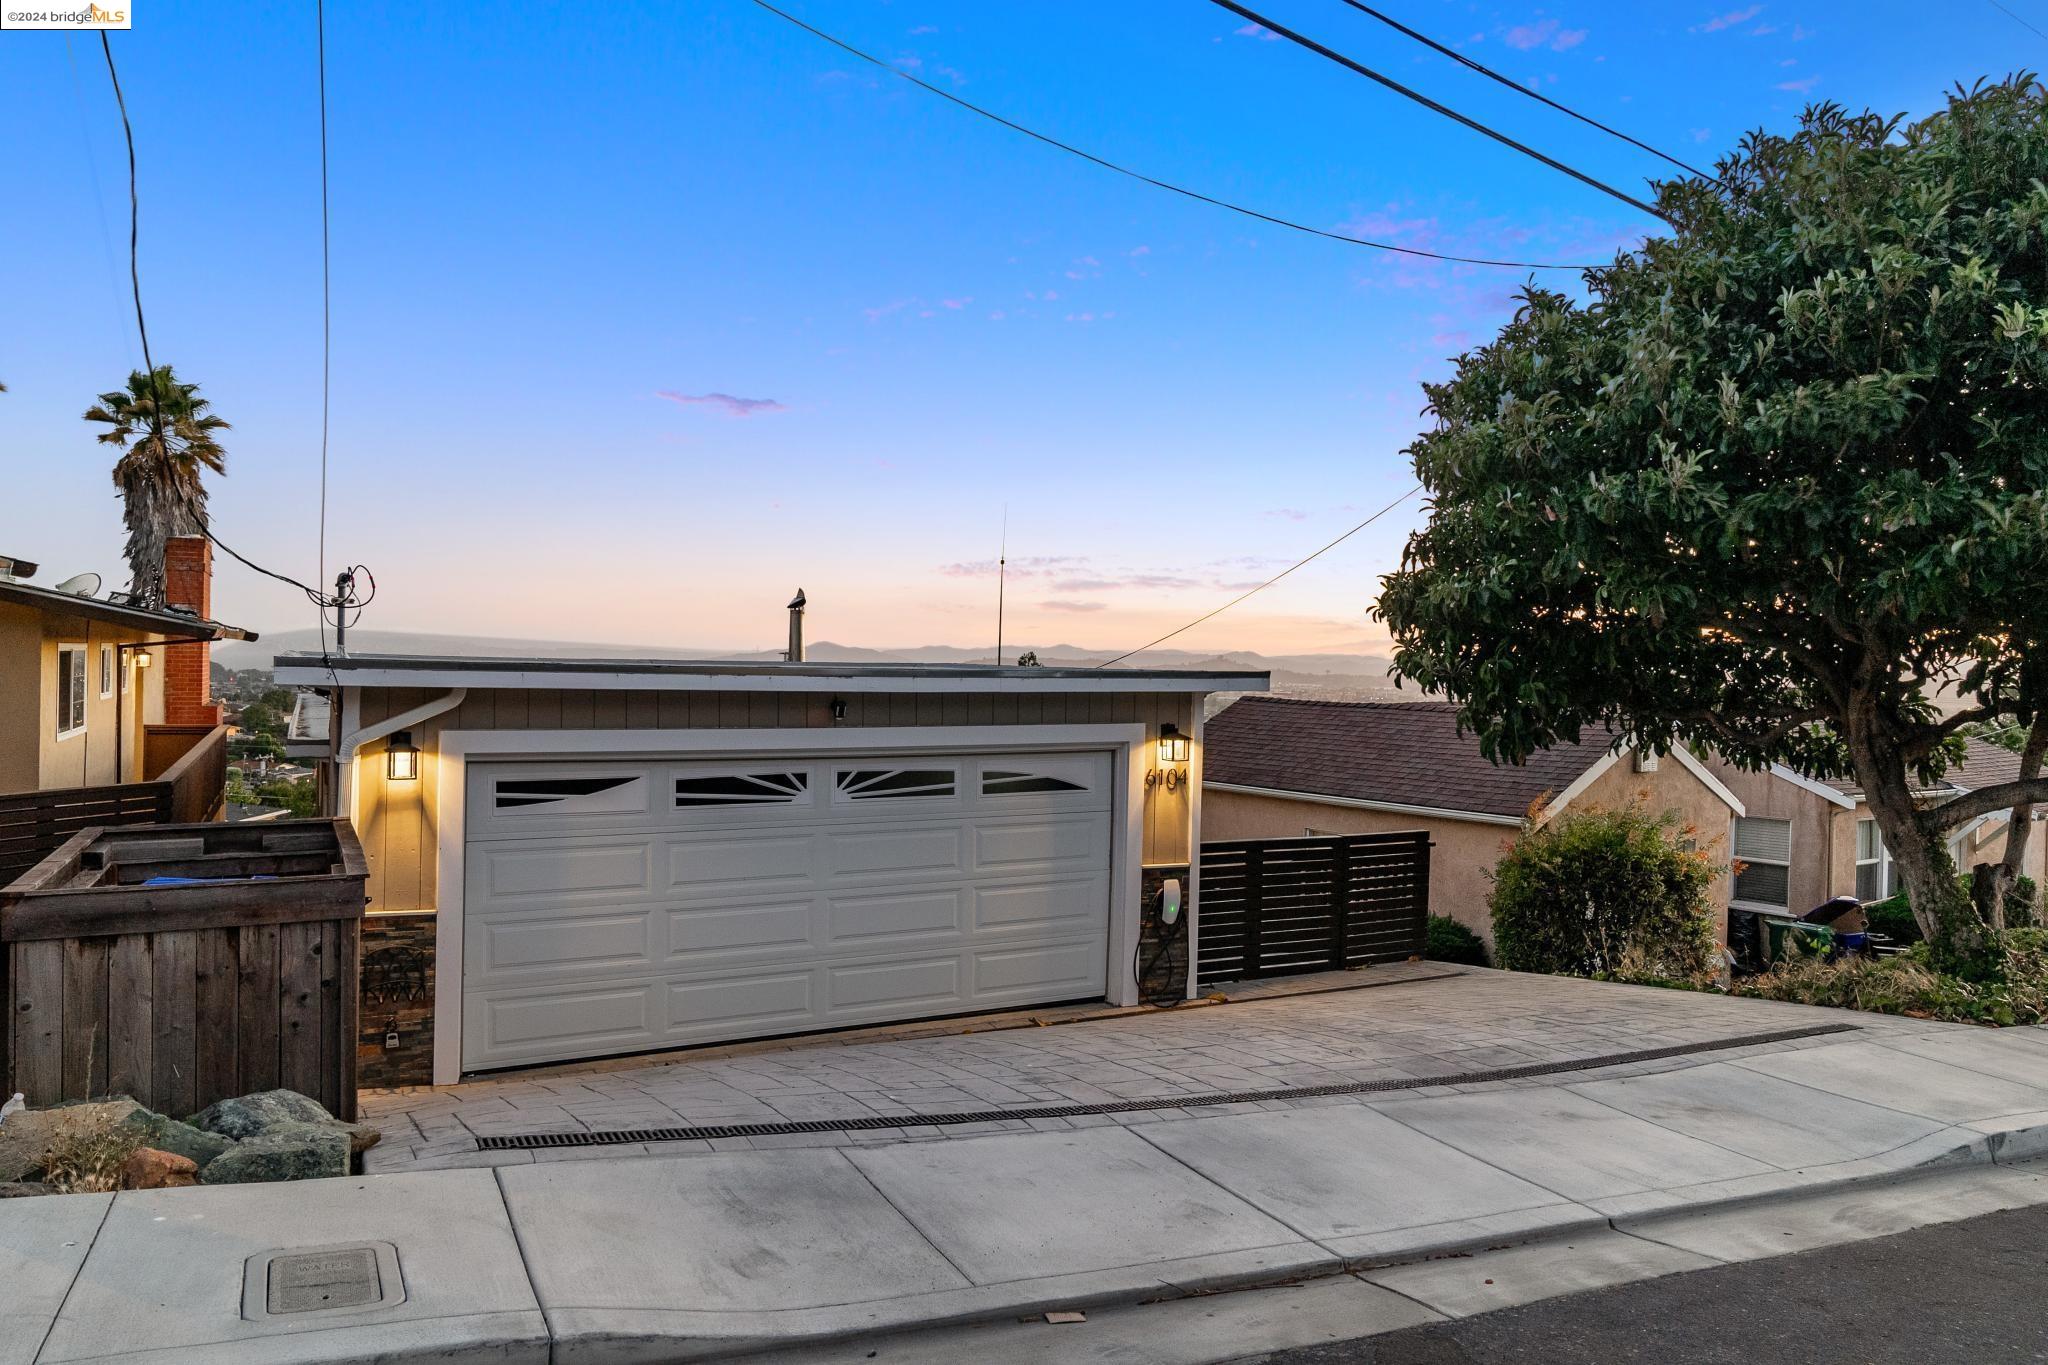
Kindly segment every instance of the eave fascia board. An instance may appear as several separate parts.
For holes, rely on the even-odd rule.
[[[1269,675],[1194,675],[1172,678],[1132,676],[1105,670],[1101,680],[1058,675],[1041,680],[1010,676],[936,675],[835,675],[830,673],[694,672],[593,672],[560,670],[351,668],[336,659],[333,669],[319,662],[277,664],[274,674],[278,686],[390,688],[559,691],[654,691],[1055,694],[1060,693],[1162,693],[1186,695],[1267,690]]]

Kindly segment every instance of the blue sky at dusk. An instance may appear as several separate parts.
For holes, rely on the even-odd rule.
[[[1326,541],[1412,484],[1401,449],[1422,424],[1420,384],[1504,321],[1522,273],[1418,262],[1289,232],[1165,194],[1022,138],[846,56],[743,0],[671,5],[330,5],[327,23],[334,307],[329,559],[367,561],[381,584],[369,626],[751,650],[775,644],[790,590],[810,591],[812,637],[875,646],[991,641],[997,537],[1009,508],[1009,639],[1127,648],[1192,617]],[[1200,0],[1107,5],[943,0],[786,0],[805,19],[996,112],[1147,173],[1314,225],[1444,251],[1566,262],[1602,260],[1656,223]],[[139,145],[143,287],[153,348],[232,420],[230,476],[212,485],[214,530],[246,555],[307,579],[315,573],[320,359],[318,166],[312,5],[137,2],[134,31],[111,35]],[[81,410],[141,361],[127,295],[125,150],[96,36],[0,33],[0,381],[0,550],[41,561],[50,580],[89,567],[119,582],[120,510]],[[1497,5],[1388,0],[1400,19],[1682,158],[1707,162],[1750,128],[1788,129],[1808,99],[1923,114],[1950,84],[2048,64],[2048,42],[1983,0],[1933,7],[1833,3]],[[1662,164],[1465,71],[1332,0],[1270,0],[1254,7],[1633,192]],[[1413,502],[1306,570],[1176,643],[1271,652],[1375,648],[1370,599],[1423,510]],[[229,564],[220,571],[217,614],[263,630],[313,624],[302,598]],[[2007,3],[2048,30],[2045,0]]]

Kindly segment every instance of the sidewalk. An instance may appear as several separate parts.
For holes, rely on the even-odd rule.
[[[1172,1119],[1132,1112],[1080,1128],[851,1146],[618,1158],[598,1147],[585,1159],[498,1168],[436,1170],[308,1183],[25,1200],[0,1207],[0,1365],[87,1360],[235,1362],[486,1359],[563,1362],[709,1359],[910,1327],[1122,1302],[1418,1259],[1433,1252],[1588,1231],[1631,1219],[2048,1153],[2048,1031],[1926,1027],[1845,1035],[1822,1044],[1634,1075],[1582,1072],[1556,1079]],[[271,1252],[380,1243],[391,1251],[361,1284],[344,1273],[349,1253],[262,1274]]]

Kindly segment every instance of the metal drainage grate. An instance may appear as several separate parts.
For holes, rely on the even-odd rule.
[[[867,1116],[819,1120],[480,1136],[475,1141],[479,1151],[551,1149],[745,1137],[865,1131],[923,1126],[946,1126],[1045,1118],[1066,1118],[1178,1108],[1401,1091],[1434,1086],[1524,1079],[1856,1031],[1858,1026],[1839,1023],[1565,1061],[1425,1077],[1219,1093],[1187,1094],[1095,1104],[1047,1105],[989,1110]]]

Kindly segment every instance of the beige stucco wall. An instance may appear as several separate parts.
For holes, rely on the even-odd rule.
[[[1491,925],[1487,907],[1491,870],[1519,834],[1515,826],[1386,812],[1314,801],[1225,791],[1210,786],[1204,793],[1202,838],[1208,841],[1303,837],[1308,834],[1357,834],[1424,830],[1432,840],[1429,893],[1431,912],[1458,920],[1491,944]]]
[[[1309,832],[1339,834],[1426,830],[1432,837],[1430,889],[1431,912],[1455,919],[1492,944],[1492,929],[1487,905],[1493,868],[1519,835],[1518,827],[1442,816],[1422,816],[1357,808],[1318,801],[1241,793],[1210,788],[1204,793],[1203,839],[1216,840],[1302,837]],[[1674,810],[1699,843],[1725,865],[1733,812],[1710,787],[1674,759],[1665,758],[1655,773],[1636,773],[1625,755],[1574,800],[1571,808],[1617,807],[1637,800],[1654,811]],[[1724,867],[1711,891],[1718,935],[1724,936],[1730,879]]]
[[[458,709],[411,728],[421,752],[419,781],[386,783],[383,741],[364,746],[355,768],[357,829],[368,863],[372,914],[435,909],[438,813],[435,804],[438,739],[445,730],[645,730],[1144,723],[1153,733],[1166,722],[1193,734],[1192,697],[1159,693],[1022,694],[714,692],[476,689]],[[1146,802],[1144,863],[1173,865],[1187,862],[1194,791],[1186,785],[1174,793],[1157,786],[1142,793]],[[358,725],[370,725],[446,694],[434,689],[362,688]],[[830,706],[836,695],[847,705],[845,720],[834,722]]]
[[[0,605],[0,697],[8,700],[0,709],[0,791],[21,791],[139,780],[143,727],[163,721],[163,647],[152,649],[153,667],[136,670],[132,662],[139,651],[116,652],[115,686],[111,696],[102,697],[99,690],[100,649],[154,638],[144,632],[9,603]],[[83,731],[59,739],[57,735],[57,683],[60,645],[83,644],[87,653],[86,725]],[[124,695],[119,686],[120,669],[129,669],[130,690]],[[120,746],[126,761],[116,762],[117,711]]]

